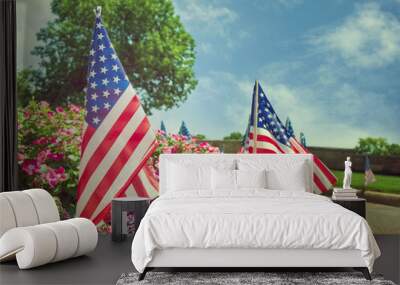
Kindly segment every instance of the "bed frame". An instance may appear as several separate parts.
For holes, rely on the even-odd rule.
[[[269,249],[227,248],[219,249],[211,248],[207,249],[187,248],[170,248],[168,249],[156,250],[152,260],[145,269],[139,276],[139,280],[143,280],[147,272],[156,268],[235,268],[241,271],[252,268],[338,268],[349,267],[362,272],[367,281],[372,279],[359,250],[340,250],[318,249]],[[160,195],[166,192],[167,168],[167,162],[170,161],[188,162],[199,161],[199,163],[211,163],[214,161],[230,161],[238,159],[240,157],[250,157],[255,158],[254,154],[204,154],[200,155],[184,154],[174,154],[170,155],[161,155],[160,162]],[[308,154],[284,155],[269,155],[257,155],[258,159],[264,159],[269,161],[280,160],[301,160],[306,161],[309,170],[310,188],[312,179],[312,155]]]
[[[152,260],[145,269],[139,276],[139,280],[143,280],[147,272],[156,268],[237,268],[240,272],[252,268],[327,268],[349,267],[362,272],[367,281],[372,279],[359,250],[337,250],[303,249],[239,249],[235,248],[227,249],[214,249],[170,248],[172,249],[156,250]]]

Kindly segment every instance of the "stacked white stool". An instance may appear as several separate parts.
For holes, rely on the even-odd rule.
[[[4,192],[0,193],[0,262],[16,258],[18,265],[20,269],[26,269],[83,255],[95,249],[98,239],[98,235],[96,227],[90,220],[82,218],[76,218],[60,221],[59,214],[54,200],[48,192],[42,189],[31,189],[23,191]]]

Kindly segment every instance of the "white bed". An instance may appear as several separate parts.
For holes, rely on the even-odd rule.
[[[208,155],[174,154],[160,156],[160,197],[153,202],[142,221],[135,236],[132,246],[132,262],[143,278],[147,270],[156,267],[345,267],[361,268],[367,279],[372,269],[374,261],[381,254],[366,220],[358,215],[332,202],[326,197],[310,193],[312,174],[312,155],[260,155],[246,154],[232,155],[212,154]],[[266,173],[265,179],[270,184],[262,188],[252,184],[252,176],[262,175]],[[225,173],[235,173],[235,187],[227,187],[231,184],[222,181],[215,183],[216,177],[229,177]],[[211,185],[205,183],[205,175],[211,165],[213,173]],[[190,169],[197,169],[198,173],[191,177]],[[237,187],[240,183],[245,186],[254,187]]]

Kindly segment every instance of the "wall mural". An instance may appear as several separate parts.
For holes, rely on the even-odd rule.
[[[393,2],[342,1],[316,4],[312,1],[240,1],[228,2],[206,1],[95,0],[79,1],[42,0],[38,1],[17,0],[18,135],[19,188],[39,187],[46,189],[56,198],[60,211],[65,218],[81,213],[91,199],[90,194],[80,211],[77,202],[86,188],[82,186],[84,173],[82,162],[86,159],[83,149],[89,141],[85,134],[96,118],[102,123],[114,108],[119,97],[114,97],[116,88],[123,94],[129,83],[134,88],[154,134],[154,147],[141,157],[146,160],[132,176],[130,186],[118,195],[157,196],[158,158],[161,153],[213,153],[249,151],[254,123],[254,81],[259,80],[278,120],[270,120],[267,113],[260,127],[270,132],[278,146],[276,152],[288,152],[279,144],[294,146],[291,138],[321,159],[332,172],[324,185],[328,188],[337,181],[339,187],[343,181],[344,158],[351,155],[353,164],[352,186],[373,197],[369,210],[374,216],[382,202],[389,211],[399,211],[400,204],[375,195],[379,193],[400,194],[400,133],[398,124],[400,120],[399,75],[400,43],[400,4]],[[400,232],[400,229],[383,223],[373,227],[374,231]],[[276,134],[271,123],[278,122],[283,134]],[[102,7],[100,23],[93,10],[98,6]],[[108,34],[106,39],[96,37],[103,31]],[[92,91],[90,83],[99,83]],[[104,80],[110,81],[110,86],[104,86]]]

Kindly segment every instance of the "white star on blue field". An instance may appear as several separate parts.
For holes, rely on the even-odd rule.
[[[195,71],[199,83],[196,89],[180,107],[167,111],[155,111],[151,119],[154,128],[159,128],[162,119],[169,132],[177,132],[183,119],[192,134],[202,133],[211,139],[219,139],[233,131],[244,132],[249,118],[254,80],[257,78],[282,121],[289,115],[296,135],[305,132],[308,146],[354,147],[361,136],[385,137],[392,143],[400,143],[400,0],[366,1],[342,1],[283,0],[267,1],[258,0],[246,1],[206,1],[174,0],[176,10],[187,30],[195,38],[197,55]]]

